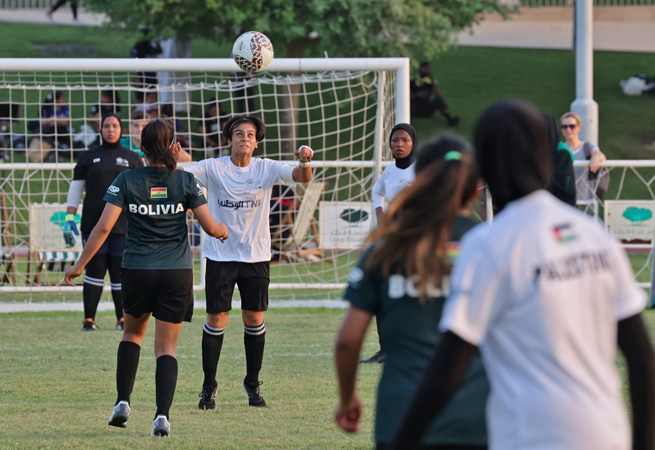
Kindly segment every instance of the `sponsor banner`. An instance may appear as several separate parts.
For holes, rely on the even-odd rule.
[[[31,251],[50,252],[58,252],[62,251],[71,252],[82,252],[82,235],[74,235],[76,242],[74,247],[67,247],[63,238],[63,227],[65,223],[66,211],[67,205],[63,203],[31,203],[29,206],[30,221],[29,219],[30,245]],[[79,232],[82,212],[82,205],[80,205],[75,216],[75,221]]]
[[[360,248],[374,225],[374,212],[372,202],[330,202],[322,201],[319,206],[320,240],[320,245],[323,250],[343,250]]]
[[[605,200],[604,207],[605,223],[608,229],[620,240],[624,243],[637,244],[653,244],[653,237],[655,230],[655,200]]]

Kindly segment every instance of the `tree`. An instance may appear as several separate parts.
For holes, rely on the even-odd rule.
[[[230,43],[241,33],[250,29],[264,32],[277,46],[276,50],[284,48],[288,57],[302,57],[316,40],[310,38],[310,33],[317,32],[321,43],[309,49],[322,55],[325,50],[332,57],[360,57],[409,56],[430,60],[454,43],[458,33],[469,28],[482,19],[482,13],[496,11],[506,17],[511,10],[499,0],[254,0],[238,2],[223,0],[85,0],[88,9],[105,13],[110,19],[109,25],[129,30],[148,29],[152,36],[168,37],[174,35],[183,40],[199,37]]]
[[[88,9],[105,13],[110,19],[110,26],[131,30],[147,29],[151,36],[167,37],[173,35],[182,41],[197,37],[215,40],[220,43],[231,43],[242,31],[255,30],[265,33],[275,45],[276,56],[303,57],[308,53],[322,56],[325,51],[332,57],[365,57],[408,56],[429,61],[455,43],[457,35],[482,20],[484,13],[498,12],[506,18],[511,10],[499,0],[254,0],[237,2],[225,0],[85,0]],[[280,131],[290,146],[282,151],[286,154],[292,153],[297,95],[300,87],[291,85],[284,110],[289,112],[282,120],[289,125]]]

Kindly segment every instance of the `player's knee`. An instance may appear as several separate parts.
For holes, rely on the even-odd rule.
[[[229,312],[224,312],[220,313],[208,313],[207,316],[206,322],[209,326],[214,327],[224,327],[227,323],[229,316]]]
[[[250,311],[242,310],[242,319],[245,326],[250,327],[256,327],[261,325],[264,321],[264,311]]]

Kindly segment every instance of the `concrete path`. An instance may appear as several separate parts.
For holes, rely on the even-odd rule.
[[[573,36],[573,21],[555,21],[550,17],[546,20],[541,20],[533,14],[515,15],[512,20],[504,21],[493,16],[474,27],[473,34],[463,33],[459,36],[459,44],[465,46],[472,46],[518,48],[567,49],[572,48]],[[606,51],[655,52],[655,23],[649,15],[648,20],[606,20],[594,22],[594,49]],[[45,16],[45,10],[33,9],[8,9],[0,10],[0,22],[26,23],[33,24],[72,25],[72,14],[70,9],[65,6],[53,13],[54,24]],[[80,8],[78,15],[80,24],[86,26],[100,26],[107,20],[103,14],[90,13]]]
[[[78,302],[0,302],[0,313],[33,312],[84,311],[83,304]],[[344,309],[350,304],[343,300],[271,300],[268,308],[326,308],[331,309],[335,308]],[[107,301],[100,301],[98,308],[99,311],[113,311],[114,307],[113,302]],[[194,301],[194,309],[199,310],[205,310],[206,304],[204,300]],[[241,306],[240,301],[234,301],[232,305],[234,309],[238,310]]]

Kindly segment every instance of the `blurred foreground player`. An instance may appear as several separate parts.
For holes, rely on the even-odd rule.
[[[531,106],[519,101],[504,101],[491,106],[480,117],[473,133],[478,166],[499,212],[490,226],[479,226],[465,236],[452,278],[451,290],[440,325],[445,334],[393,442],[392,449],[412,449],[433,416],[441,410],[463,374],[475,347],[479,347],[491,386],[487,415],[491,449],[653,449],[655,444],[655,368],[653,351],[640,314],[646,303],[645,293],[635,285],[629,261],[617,240],[597,221],[561,202],[544,190],[551,166],[543,116]],[[615,365],[616,342],[626,358],[632,405],[633,429],[631,446],[630,426],[621,393],[621,381]]]

